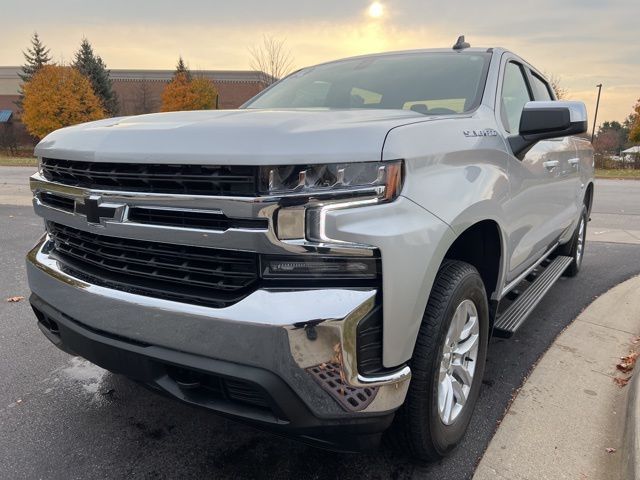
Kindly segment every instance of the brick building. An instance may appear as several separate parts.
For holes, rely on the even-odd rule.
[[[109,72],[113,82],[113,87],[118,96],[119,102],[119,114],[124,115],[134,115],[159,111],[161,100],[161,94],[165,86],[172,78],[173,70],[145,70],[113,69]],[[263,89],[262,72],[248,71],[212,70],[195,71],[191,73],[195,76],[203,76],[213,81],[219,93],[218,108],[223,109],[232,109],[237,108]],[[18,73],[21,67],[0,67],[0,111],[7,110],[16,111],[15,102],[18,98],[18,91],[20,80]],[[18,139],[18,144],[31,144],[33,141],[15,115],[11,116],[12,127]]]

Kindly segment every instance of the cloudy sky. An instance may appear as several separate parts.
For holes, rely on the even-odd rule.
[[[624,120],[640,96],[640,0],[546,0],[516,1],[484,0],[480,1],[382,0],[383,14],[375,19],[368,10],[373,0],[269,0],[180,0],[108,0],[0,0],[3,35],[0,44],[0,65],[19,65],[23,60],[21,53],[36,30],[51,50],[56,61],[69,62],[83,35],[89,39],[110,68],[172,68],[181,54],[193,69],[247,69],[250,62],[248,50],[266,34],[285,39],[298,67],[345,56],[379,51],[452,46],[458,34],[464,34],[473,46],[501,46],[511,49],[545,72],[556,75],[569,91],[569,99],[584,100],[592,113],[595,105],[596,83],[604,83],[599,119]]]

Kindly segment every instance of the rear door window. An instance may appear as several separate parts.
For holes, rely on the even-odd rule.
[[[536,74],[532,72],[531,79],[532,77],[532,85],[535,94],[536,100],[543,101],[549,101],[553,100],[548,83],[541,78]]]

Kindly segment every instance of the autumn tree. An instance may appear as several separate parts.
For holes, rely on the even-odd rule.
[[[194,77],[186,65],[180,56],[171,82],[165,88],[162,94],[162,100],[161,111],[205,110],[217,108],[217,101],[218,93],[216,88],[212,81],[203,77]]]
[[[594,143],[594,149],[599,145],[607,146],[608,152],[616,154],[625,149],[628,141],[629,129],[626,123],[621,123],[617,121],[605,121],[599,126]],[[598,152],[604,154],[604,150]],[[599,139],[603,139],[600,143]]]
[[[282,78],[291,72],[293,63],[293,59],[290,51],[286,46],[285,41],[276,39],[270,36],[265,35],[261,43],[249,49],[251,57],[250,68],[259,73],[261,83],[266,87]]]
[[[81,43],[80,49],[76,52],[74,61],[72,65],[76,69],[90,80],[94,91],[99,98],[104,109],[109,115],[114,116],[118,113],[118,99],[112,87],[112,82],[108,71],[104,62],[100,56],[95,54],[91,45],[85,37]]]
[[[30,134],[40,139],[56,129],[84,122],[105,118],[105,112],[99,99],[94,92],[90,81],[76,69],[71,67],[54,65],[44,65],[24,86],[24,96],[22,120]]]
[[[640,142],[640,98],[634,108],[634,113],[631,114],[628,120],[629,122],[629,140],[632,142]]]
[[[617,132],[611,129],[604,130],[601,130],[595,138],[593,144],[594,149],[597,154],[603,155],[618,154],[620,151],[620,140]]]
[[[51,61],[50,51],[42,42],[37,32],[34,32],[31,41],[31,47],[22,53],[25,59],[25,64],[21,67],[22,72],[18,74],[23,83],[29,82],[33,76],[38,72],[38,70]],[[19,94],[20,96],[16,103],[21,111],[24,97],[23,85],[19,86]]]
[[[162,102],[161,111],[204,110],[212,109],[216,107],[217,99],[217,90],[212,81],[202,77],[197,77],[190,80],[185,73],[180,73],[175,75],[173,79],[165,88],[162,94]]]

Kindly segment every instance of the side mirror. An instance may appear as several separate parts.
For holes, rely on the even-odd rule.
[[[580,134],[587,131],[587,111],[583,102],[573,101],[533,101],[525,104],[520,121],[519,134],[509,137],[509,141],[515,156],[521,157],[540,140]]]

